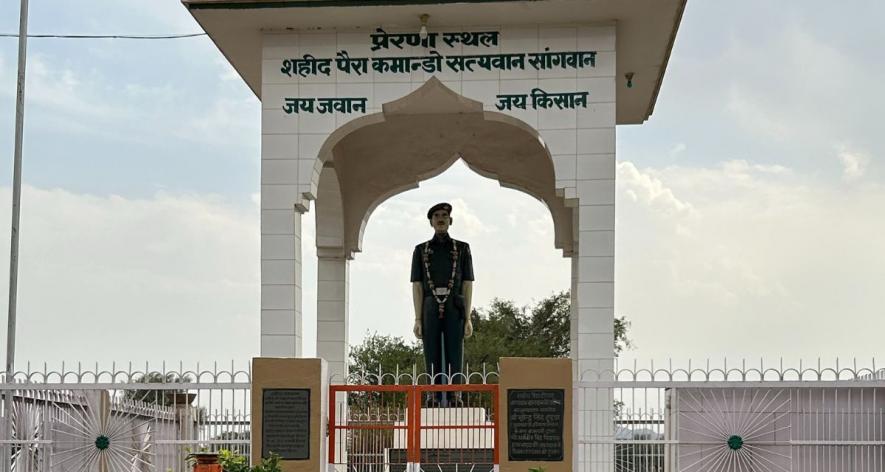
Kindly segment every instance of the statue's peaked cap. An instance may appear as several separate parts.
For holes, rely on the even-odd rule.
[[[444,203],[439,203],[434,205],[428,210],[427,215],[427,219],[431,219],[434,212],[441,209],[447,211],[451,216],[452,208],[451,204],[443,202]]]

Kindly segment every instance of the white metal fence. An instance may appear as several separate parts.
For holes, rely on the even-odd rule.
[[[2,418],[3,469],[20,472],[93,471],[105,472],[186,471],[185,455],[194,451],[226,449],[245,455],[250,453],[250,400],[251,376],[249,368],[238,370],[232,365],[227,369],[183,369],[152,368],[137,369],[130,365],[123,369],[112,366],[109,370],[85,369],[79,365],[75,369],[29,370],[16,373],[11,382],[0,383],[3,402],[13,401],[13,418]]]
[[[806,366],[732,364],[724,361],[700,365],[632,366],[611,371],[581,373],[575,383],[575,437],[576,471],[699,472],[862,472],[885,471],[885,371],[872,362],[869,367],[858,367],[856,363]],[[0,383],[2,402],[13,401],[13,418],[0,418],[3,469],[21,472],[88,471],[187,471],[184,457],[191,451],[228,449],[248,456],[250,445],[251,374],[248,367],[237,369],[232,365],[225,369],[133,368],[34,370],[19,371],[11,381]],[[355,374],[348,384],[421,384],[421,375],[410,369],[389,374]],[[483,371],[464,381],[471,383],[497,382],[496,373]],[[9,424],[13,436],[5,436]]]
[[[582,395],[583,409],[577,415],[577,463],[583,471],[688,472],[885,472],[885,371],[874,367],[858,367],[856,361],[845,367],[837,361],[830,365],[786,367],[782,363],[772,366],[722,361],[718,365],[708,362],[701,365],[630,367],[601,372],[584,371],[576,385],[575,395]]]

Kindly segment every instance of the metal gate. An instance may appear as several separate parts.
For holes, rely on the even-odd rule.
[[[444,472],[487,472],[496,470],[499,462],[498,431],[498,384],[468,384],[464,385],[335,385],[330,387],[329,404],[329,463],[334,470],[361,472],[409,472],[422,470]]]

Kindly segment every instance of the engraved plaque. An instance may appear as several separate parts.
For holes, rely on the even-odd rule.
[[[268,457],[271,452],[278,454],[283,460],[305,460],[310,458],[310,389],[264,389],[262,400],[262,457]]]
[[[565,394],[564,389],[508,389],[507,395],[508,427],[508,456],[510,461],[562,461],[564,454],[563,432],[564,428]]]

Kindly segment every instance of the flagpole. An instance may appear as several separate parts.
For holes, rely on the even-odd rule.
[[[12,210],[8,317],[5,383],[12,383],[14,371],[18,270],[19,238],[22,153],[24,113],[25,78],[27,47],[28,0],[21,0],[18,45],[19,45],[14,146],[14,160]],[[6,439],[12,439],[12,400],[14,391],[5,389],[4,414],[6,421]],[[11,445],[6,445],[4,449],[4,470],[11,470]]]

